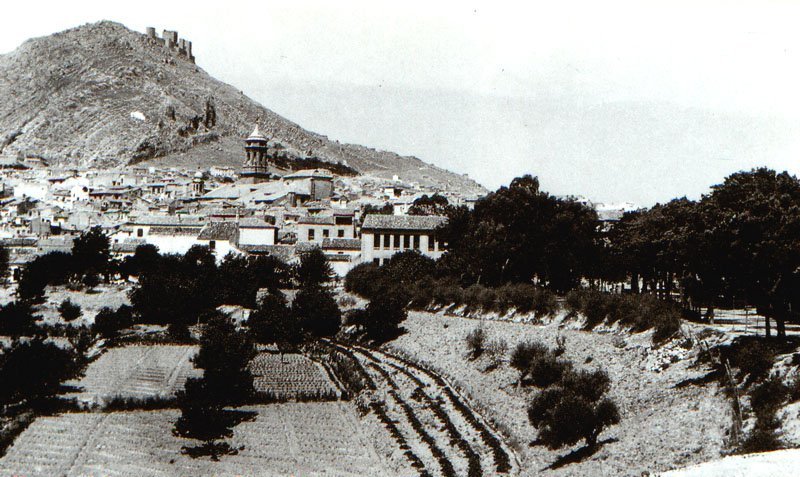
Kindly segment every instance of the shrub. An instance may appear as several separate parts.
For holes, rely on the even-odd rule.
[[[679,331],[681,312],[676,304],[659,299],[652,295],[642,295],[636,294],[622,295],[610,294],[592,290],[573,290],[566,295],[565,306],[570,317],[581,315],[586,318],[585,329],[592,329],[605,321],[612,323],[619,322],[629,327],[634,331],[639,332],[655,328],[652,338],[654,343],[660,343],[670,338]]]
[[[585,440],[587,446],[591,449],[596,447],[598,437],[604,428],[619,422],[620,418],[618,408],[614,402],[603,396],[609,388],[610,380],[604,371],[587,372],[565,373],[558,385],[544,390],[532,400],[528,410],[529,422],[539,430],[539,440],[549,448],[554,449],[575,444],[581,440]]]
[[[557,305],[555,297],[551,291],[538,288],[530,284],[507,284],[497,288],[497,299],[501,304],[502,307],[511,307],[515,308],[517,312],[522,313],[534,312],[537,316],[553,316],[557,310]]]
[[[468,353],[469,358],[473,360],[478,358],[485,350],[486,334],[483,328],[479,326],[468,333],[465,340],[467,345]]]
[[[82,312],[81,308],[79,305],[72,303],[68,298],[59,305],[58,310],[61,316],[66,322],[70,322],[75,320],[81,316]]]
[[[616,405],[609,399],[603,399],[597,402],[592,402],[572,389],[561,387],[553,387],[542,392],[533,399],[528,410],[529,419],[532,425],[539,430],[538,439],[550,449],[555,449],[576,444],[579,440],[584,440],[589,448],[595,448],[599,436],[603,429],[620,421],[619,412]]]
[[[520,385],[530,371],[531,365],[536,358],[549,352],[548,348],[544,344],[533,341],[526,341],[518,344],[512,353],[510,359],[510,365],[520,373],[519,380]]]
[[[486,345],[485,354],[488,358],[489,364],[486,371],[498,368],[502,363],[508,350],[508,346],[505,340],[501,339],[495,339],[497,340],[492,340]]]
[[[537,387],[544,388],[551,386],[561,380],[563,376],[572,370],[572,365],[569,361],[558,358],[552,351],[548,350],[545,353],[539,354],[532,360],[529,367],[528,374],[533,385]]]

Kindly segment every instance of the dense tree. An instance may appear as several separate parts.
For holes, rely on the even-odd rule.
[[[208,388],[209,383],[206,379],[190,378],[185,385],[185,389],[179,392],[177,398],[181,415],[174,425],[173,433],[178,436],[203,441],[202,445],[194,447],[184,446],[182,452],[193,457],[208,455],[215,461],[222,455],[238,453],[228,443],[218,441],[231,436],[236,422],[230,416],[236,412],[226,411],[223,406],[213,398],[219,393]]]
[[[362,211],[362,216],[366,217],[366,216],[370,214],[389,215],[393,215],[394,212],[392,204],[386,203],[381,206],[376,206],[371,204],[367,204]]]
[[[270,293],[263,298],[257,309],[252,312],[248,320],[248,326],[256,342],[267,344],[272,343],[277,344],[280,350],[289,349],[299,344],[302,340],[302,330],[298,319],[288,305],[284,296],[280,291]]]
[[[400,325],[407,317],[407,313],[403,302],[399,301],[397,295],[390,294],[382,296],[379,296],[371,299],[365,309],[352,312],[349,318],[348,322],[359,326],[364,330],[366,338],[375,342],[382,343],[395,338],[400,335],[401,331]]]
[[[446,215],[450,207],[449,200],[444,196],[436,193],[430,196],[424,195],[416,199],[415,199],[408,211],[409,215],[437,215],[441,216]]]
[[[334,336],[338,332],[341,325],[341,312],[331,292],[319,286],[311,286],[300,289],[294,300],[292,308],[304,331],[314,338]]]
[[[785,337],[785,322],[792,317],[792,311],[800,301],[796,292],[800,283],[800,181],[786,172],[780,174],[765,168],[730,175],[723,183],[712,188],[712,193],[703,199],[710,207],[709,235],[721,238],[717,241],[725,252],[724,260],[723,277],[730,289],[743,295],[767,318],[766,332],[770,334],[769,319],[776,320],[778,336]]]
[[[18,297],[25,300],[32,300],[37,303],[43,299],[45,289],[48,284],[53,285],[65,284],[74,271],[74,263],[73,258],[70,254],[62,252],[51,252],[42,255],[27,263],[23,268],[17,290]]]
[[[509,187],[503,187],[477,202],[473,211],[460,207],[450,209],[448,223],[438,231],[439,241],[448,244],[448,251],[442,259],[441,267],[448,274],[460,277],[464,283],[485,283],[494,285],[506,282],[528,282],[536,280],[556,291],[564,291],[575,287],[580,279],[593,269],[592,262],[600,246],[597,215],[592,209],[572,200],[555,198],[539,190],[539,180],[529,175],[513,180]]]
[[[93,334],[98,335],[104,338],[112,338],[117,336],[120,330],[127,328],[133,325],[134,321],[132,307],[125,305],[121,305],[117,310],[107,307],[101,308],[95,317],[92,327]]]
[[[236,326],[228,316],[218,313],[209,319],[204,326],[200,341],[200,349],[192,360],[196,367],[204,369],[205,386],[210,394],[209,398],[221,405],[237,405],[248,402],[254,394],[253,378],[249,368],[250,361],[256,354],[255,346],[249,335],[244,330],[238,330]]]
[[[0,308],[0,335],[15,337],[34,335],[37,331],[36,321],[39,317],[34,315],[30,302],[19,301],[10,302]]]
[[[301,254],[300,261],[296,271],[298,283],[302,287],[312,287],[321,286],[327,283],[333,278],[334,274],[332,269],[322,250],[318,248],[314,248],[309,251]]]
[[[151,273],[158,266],[161,259],[158,249],[155,245],[149,244],[142,244],[137,246],[133,255],[126,257],[122,262],[119,268],[121,273],[124,277],[131,276],[138,276],[143,273]]]
[[[110,257],[110,241],[108,236],[104,233],[100,227],[93,227],[76,238],[73,243],[72,250],[72,255],[75,266],[75,273],[82,274],[89,272],[107,274]]]
[[[10,349],[0,355],[0,385],[0,402],[7,404],[24,400],[34,403],[40,403],[58,393],[62,381],[74,377],[79,369],[76,365],[75,355],[69,351],[62,348],[52,343],[46,343],[40,337],[32,340],[23,342],[15,342]]]
[[[4,246],[0,246],[0,283],[5,282],[9,269],[10,258],[8,249]]]

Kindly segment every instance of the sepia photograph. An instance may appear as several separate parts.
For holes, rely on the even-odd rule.
[[[543,1],[436,0],[158,1],[5,2],[0,15],[0,477],[800,477],[800,12],[800,0],[585,0]]]

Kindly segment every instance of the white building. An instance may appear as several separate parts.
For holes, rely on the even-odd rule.
[[[444,247],[439,244],[434,235],[435,229],[446,222],[446,217],[438,216],[419,216],[368,214],[364,220],[361,230],[361,260],[365,263],[371,262],[381,265],[395,253],[406,250],[419,250],[422,254],[437,260],[444,251]]]

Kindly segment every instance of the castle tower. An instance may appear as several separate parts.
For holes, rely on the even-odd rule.
[[[242,179],[254,183],[262,182],[270,179],[269,166],[268,140],[259,130],[258,125],[256,125],[253,131],[245,141],[245,157],[240,175]]]

